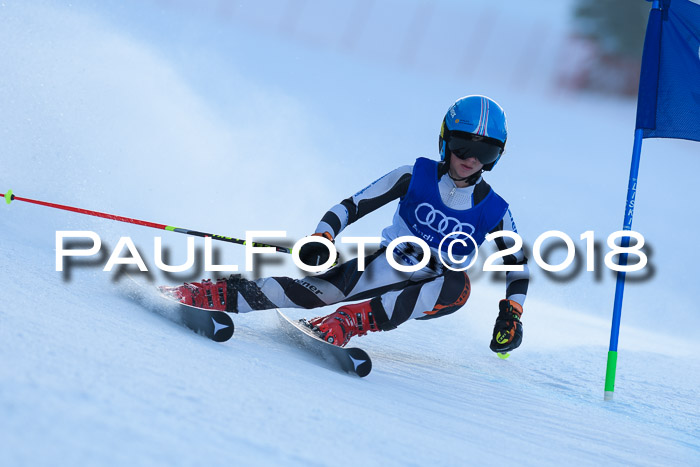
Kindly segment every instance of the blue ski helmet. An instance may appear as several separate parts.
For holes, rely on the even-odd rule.
[[[439,147],[441,160],[448,160],[452,152],[468,157],[472,155],[478,158],[484,166],[483,170],[490,171],[497,163],[504,151],[507,137],[507,126],[505,113],[501,106],[493,100],[485,96],[477,95],[470,95],[458,99],[448,110],[442,124],[439,140]]]

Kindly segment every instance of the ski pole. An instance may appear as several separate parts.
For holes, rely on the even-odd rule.
[[[67,211],[128,223],[149,227],[161,230],[176,232],[199,237],[211,237],[212,239],[236,244],[244,245],[248,244],[245,240],[219,235],[176,227],[125,217],[58,204],[25,198],[14,195],[10,189],[6,194],[0,193],[0,197],[4,197],[8,205],[15,200]],[[251,246],[258,247],[272,247],[278,252],[292,254],[292,249],[290,248],[253,242]]]

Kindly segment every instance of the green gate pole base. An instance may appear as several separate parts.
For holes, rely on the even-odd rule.
[[[605,385],[604,400],[609,401],[613,400],[614,389],[616,373],[617,359],[617,351],[609,351],[608,353]]]

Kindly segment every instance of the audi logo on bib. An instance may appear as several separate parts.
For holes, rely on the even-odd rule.
[[[448,216],[441,211],[436,209],[429,203],[422,203],[415,209],[415,215],[418,222],[426,226],[432,230],[443,236],[447,235],[454,232],[462,232],[471,235],[475,232],[475,227],[468,223],[461,223],[458,219]]]

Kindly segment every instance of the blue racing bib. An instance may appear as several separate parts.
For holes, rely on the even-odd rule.
[[[494,229],[504,216],[509,204],[492,190],[477,205],[465,210],[456,210],[444,205],[438,187],[438,162],[425,158],[418,158],[414,166],[411,181],[407,193],[399,204],[399,214],[411,231],[413,235],[424,240],[432,248],[437,249],[445,236],[454,232],[462,232],[470,235],[478,246],[482,244],[487,233]],[[453,254],[463,256],[470,255],[476,246],[462,235],[451,237],[443,243],[443,253],[447,253],[447,248],[452,238],[458,238],[466,241],[466,247],[456,242],[452,249]]]

